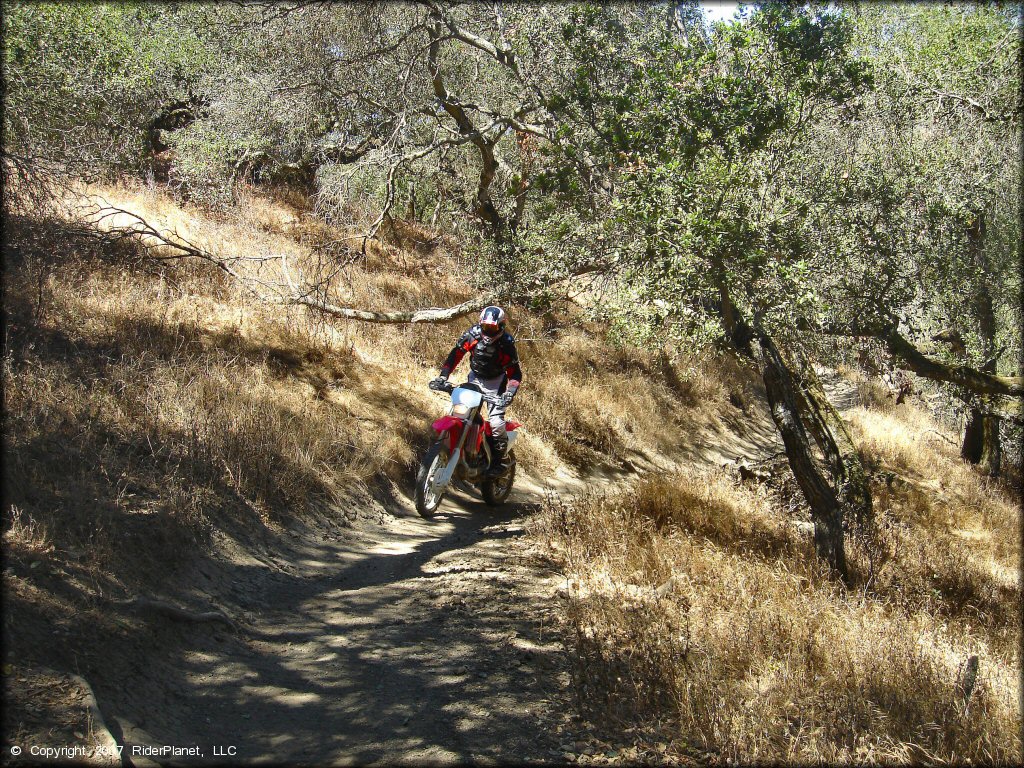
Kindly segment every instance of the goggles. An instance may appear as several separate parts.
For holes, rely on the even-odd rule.
[[[501,327],[495,323],[481,323],[481,330],[486,336],[492,337],[500,335],[501,331]]]

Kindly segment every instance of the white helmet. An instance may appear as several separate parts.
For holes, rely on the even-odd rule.
[[[479,323],[482,333],[489,338],[497,338],[503,333],[506,325],[507,319],[506,313],[500,307],[494,306],[488,306],[481,311]]]

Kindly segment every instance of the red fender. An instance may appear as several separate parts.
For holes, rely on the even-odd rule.
[[[448,415],[433,422],[432,426],[439,436],[448,431],[448,436],[449,452],[453,454],[460,438],[463,422],[460,418]]]
[[[462,420],[456,417],[448,415],[450,416],[445,416],[433,422],[432,427],[436,432],[441,433],[454,427],[462,424]]]

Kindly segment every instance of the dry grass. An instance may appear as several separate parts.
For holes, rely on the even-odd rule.
[[[71,237],[66,221],[11,217],[5,254],[7,329],[4,400],[7,421],[5,459],[9,535],[21,541],[33,519],[65,550],[85,551],[95,567],[112,569],[127,556],[184,555],[217,528],[244,536],[338,506],[342,493],[407,479],[415,465],[430,401],[426,392],[414,395],[408,371],[395,375],[390,358],[375,361],[359,349],[367,340],[312,321],[303,313],[260,305],[212,269],[185,261],[155,266],[129,245],[105,246]],[[219,252],[287,250],[297,263],[315,258],[302,245],[277,234],[254,234],[240,222],[219,222],[179,208],[144,189],[105,190],[106,197]]]
[[[991,640],[1008,650],[1019,644],[1020,500],[1008,487],[981,476],[960,460],[951,436],[922,411],[906,403],[883,412],[859,407],[849,413],[852,434],[871,464],[878,468],[873,486],[877,522],[875,554],[879,563],[871,589],[890,600],[984,627]],[[866,570],[863,553],[859,553],[861,571]]]
[[[852,430],[877,472],[878,529],[850,550],[857,590],[841,594],[818,572],[808,543],[767,493],[736,486],[721,473],[690,471],[642,482],[620,495],[551,504],[538,525],[572,581],[569,619],[575,631],[581,699],[622,721],[672,716],[685,740],[727,758],[749,761],[1013,761],[1019,758],[1019,549],[1017,499],[961,466],[930,420],[880,398],[880,407],[854,411]],[[409,480],[442,401],[424,388],[467,321],[412,328],[330,322],[257,302],[208,266],[183,261],[155,265],[132,245],[102,246],[70,236],[68,220],[10,217],[5,246],[5,486],[8,491],[4,538],[7,551],[22,559],[80,557],[98,573],[150,581],[167,580],[167,562],[212,547],[214,530],[245,541],[313,514],[345,515],[350,493]],[[525,469],[550,475],[566,462],[579,468],[677,452],[681,433],[717,422],[730,403],[746,413],[757,385],[734,360],[696,357],[671,361],[657,352],[616,348],[571,311],[537,316],[511,308],[527,382],[510,415],[528,428],[518,450]],[[353,252],[342,233],[311,217],[305,201],[243,192],[243,206],[224,215],[183,208],[144,187],[103,189],[105,197],[222,255],[284,255],[295,268],[317,277],[339,258],[348,263],[332,280],[341,302],[384,309],[454,304],[471,294],[457,248],[419,227],[397,225],[363,254]],[[952,693],[960,668],[971,653],[981,657],[981,679],[967,706]],[[652,590],[672,577],[672,587],[659,599]]]
[[[308,515],[339,508],[343,494],[394,483],[407,487],[429,435],[428,424],[444,404],[425,387],[469,319],[438,326],[382,326],[320,319],[300,310],[262,304],[208,264],[186,260],[154,263],[137,243],[105,244],[75,237],[74,208],[66,218],[38,219],[27,213],[11,216],[5,257],[9,319],[4,394],[8,425],[5,464],[11,503],[53,536],[59,550],[84,550],[97,569],[110,568],[120,559],[111,542],[121,540],[140,559],[158,552],[184,554],[219,530],[272,530]],[[681,424],[680,406],[695,412],[728,396],[714,363],[692,360],[670,363],[656,354],[609,347],[599,327],[586,328],[576,316],[536,317],[511,307],[528,383],[510,415],[527,426],[517,450],[525,470],[548,476],[568,461],[578,468],[626,459],[635,452],[671,452],[675,445],[664,417]],[[178,204],[157,190],[137,185],[90,189],[90,193],[221,256],[284,256],[295,272],[317,277],[342,260],[332,284],[340,302],[380,309],[451,305],[472,294],[457,247],[417,225],[396,223],[365,253],[332,251],[325,244],[345,242],[350,233],[331,228],[311,215],[303,200],[241,189],[238,209],[213,212]],[[273,280],[277,262],[263,267],[242,262],[239,267]],[[9,505],[7,527],[21,531]]]
[[[930,568],[944,570],[958,558],[965,577],[981,595],[996,578],[985,570],[991,556],[968,547],[938,563],[935,554],[954,540],[941,530],[918,529],[919,539],[945,542],[893,552],[888,584],[875,590],[840,590],[818,569],[810,544],[765,492],[736,485],[721,472],[689,470],[670,477],[648,478],[622,493],[549,503],[534,532],[565,571],[569,584],[567,613],[581,707],[610,725],[641,727],[668,719],[674,723],[682,751],[698,750],[717,762],[1019,762],[1021,755],[1020,720],[1019,593],[1014,585],[1004,597],[998,621],[977,621],[951,603],[963,594],[919,601],[914,574]],[[956,689],[970,655],[980,657],[980,680],[966,702]],[[901,589],[908,590],[906,600],[891,599]],[[1003,544],[1013,549],[1016,536]]]
[[[611,346],[603,337],[602,329],[584,323],[576,313],[569,312],[542,319],[526,318],[517,331],[521,358],[527,375],[529,396],[517,400],[517,409],[529,426],[551,443],[561,459],[580,469],[603,463],[618,464],[641,456],[674,455],[679,448],[678,430],[717,413],[729,395],[723,381],[736,380],[741,387],[749,375],[729,360],[700,357],[670,361],[658,351]]]

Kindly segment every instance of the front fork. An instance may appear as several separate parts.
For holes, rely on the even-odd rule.
[[[450,481],[458,464],[461,459],[462,450],[468,435],[469,431],[470,422],[464,421],[461,430],[461,434],[454,450],[453,450],[449,461],[443,470],[434,477],[433,485],[435,489],[440,489],[446,487]]]

